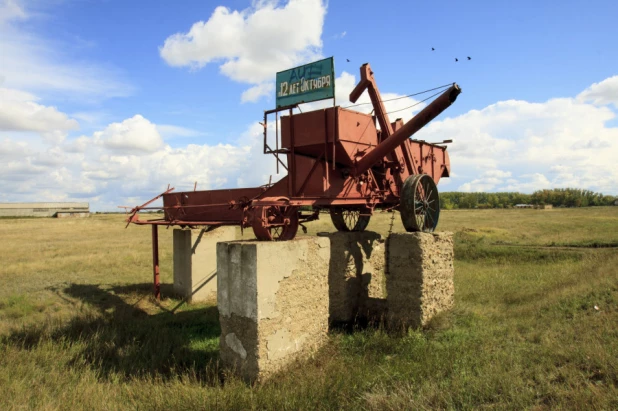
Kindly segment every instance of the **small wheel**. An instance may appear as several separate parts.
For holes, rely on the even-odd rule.
[[[433,232],[437,226],[440,212],[440,203],[437,186],[432,178],[428,175],[424,174],[410,176],[406,179],[400,193],[400,211],[402,222],[407,232]]]
[[[256,238],[261,241],[285,241],[292,240],[295,236],[299,227],[298,208],[290,206],[258,206],[255,210],[255,217],[252,226]],[[273,224],[265,227],[264,223]]]
[[[350,209],[340,208],[331,208],[330,211],[331,220],[338,231],[343,231],[347,232],[352,231],[364,231],[366,228],[370,220],[371,215],[360,215],[370,212],[368,210],[361,208]]]

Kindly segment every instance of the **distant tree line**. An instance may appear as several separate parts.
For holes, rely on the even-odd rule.
[[[494,193],[476,192],[472,193],[456,192],[446,192],[440,193],[441,209],[465,209],[510,208],[518,204],[551,205],[555,207],[572,207],[603,206],[612,205],[616,199],[616,197],[593,192],[588,190],[569,188],[557,188],[559,189],[543,190],[536,191],[532,194],[526,194],[515,192],[498,192]]]
[[[540,190],[533,193],[531,200],[532,204],[550,204],[554,206],[579,207],[612,205],[616,199],[614,196],[606,195],[600,193],[596,193],[588,190],[565,188],[563,189]]]

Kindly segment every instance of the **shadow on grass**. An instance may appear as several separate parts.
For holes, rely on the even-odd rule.
[[[204,383],[217,383],[219,379],[218,365],[220,328],[217,308],[213,306],[175,312],[168,311],[152,315],[135,305],[128,304],[121,296],[129,294],[141,296],[138,302],[151,296],[152,284],[142,284],[103,288],[98,285],[73,284],[61,290],[63,295],[83,301],[95,310],[81,310],[66,324],[37,326],[16,330],[6,337],[5,343],[31,349],[49,341],[60,345],[55,349],[71,351],[72,359],[68,362],[72,365],[86,364],[95,369],[100,376],[115,380],[119,376],[128,378],[151,376],[166,380],[175,378],[179,375],[188,375]]]

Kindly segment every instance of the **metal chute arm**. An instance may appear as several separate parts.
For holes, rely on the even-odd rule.
[[[367,63],[361,67],[361,79],[352,91],[349,96],[349,100],[353,103],[357,101],[365,90],[369,85],[370,83],[365,74],[366,72],[366,67],[368,65]]]
[[[390,136],[393,132],[392,126],[382,100],[370,66],[367,62],[360,67],[360,74],[361,78],[359,82],[350,94],[349,98],[352,103],[355,103],[365,90],[367,90],[375,112],[376,117],[384,134],[384,138]]]
[[[399,129],[387,138],[383,140],[380,144],[357,161],[353,174],[357,176],[364,173],[383,159],[387,155],[440,114],[453,103],[461,92],[461,90],[457,84],[453,85],[406,123]]]
[[[173,191],[175,189],[172,187],[155,197],[143,204],[139,206],[134,207],[128,214],[130,214],[126,221],[128,222],[125,228],[131,223],[137,223],[139,220],[139,211],[145,208],[150,204],[167,194]]]

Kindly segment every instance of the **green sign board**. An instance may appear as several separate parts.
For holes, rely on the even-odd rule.
[[[334,98],[335,87],[334,80],[334,62],[332,57],[305,65],[277,73],[276,78],[276,105],[279,107],[331,98]]]

